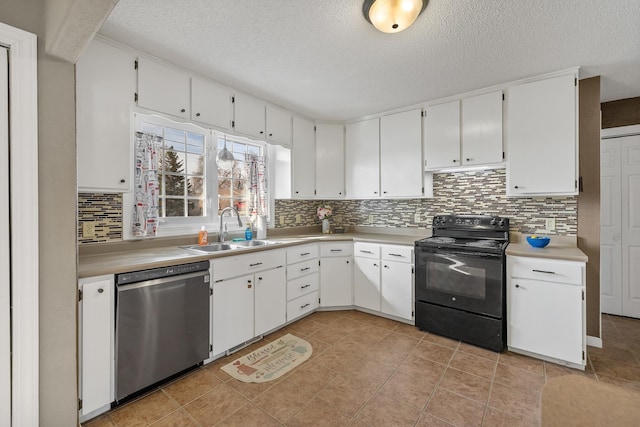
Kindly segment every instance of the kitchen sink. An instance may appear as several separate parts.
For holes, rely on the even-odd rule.
[[[187,249],[195,251],[204,253],[208,253],[222,251],[231,250],[235,248],[232,244],[226,243],[218,242],[220,243],[211,243],[203,246],[197,245],[182,246],[181,248]]]
[[[237,241],[232,243],[232,245],[236,245],[240,247],[251,247],[262,246],[277,243],[279,243],[275,241],[257,240],[247,240],[243,241]]]

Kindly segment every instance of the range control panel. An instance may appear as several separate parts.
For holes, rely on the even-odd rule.
[[[434,228],[449,229],[475,229],[496,230],[500,231],[509,229],[509,219],[496,216],[485,216],[463,215],[438,215],[434,216],[432,224]]]

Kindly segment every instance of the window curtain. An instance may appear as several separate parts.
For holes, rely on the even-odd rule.
[[[161,153],[163,138],[159,136],[142,132],[135,132],[135,165],[134,188],[133,233],[134,237],[153,237],[157,235],[159,220],[159,175],[158,170]]]
[[[266,170],[267,168],[265,156],[260,156],[248,154],[245,157],[247,170],[247,174],[249,185],[249,214],[255,223],[257,216],[268,215],[268,187]]]

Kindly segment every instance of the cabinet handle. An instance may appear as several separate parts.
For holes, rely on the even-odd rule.
[[[264,131],[260,131],[259,133],[260,135],[264,134]]]
[[[389,253],[390,256],[401,257],[403,256],[401,254]]]
[[[200,113],[196,113],[196,117],[200,117],[201,114]]]
[[[374,191],[373,194],[378,194],[378,192],[376,191]]]
[[[250,288],[248,289],[252,288],[252,283],[251,285],[252,281],[250,280],[248,280],[247,283],[247,288]]]
[[[124,178],[122,179],[120,179],[120,183],[125,183],[126,181]]]
[[[374,267],[378,267],[378,264],[376,263],[373,264]]]
[[[515,284],[516,289],[517,288],[520,288],[520,285],[519,284]]]
[[[299,194],[299,191],[295,191],[296,194]]]
[[[542,270],[532,269],[533,272],[535,272],[547,274],[556,274],[556,273],[552,271],[548,271]]]
[[[249,264],[250,267],[258,266],[263,264],[262,262],[258,262],[258,263]]]
[[[262,277],[258,277],[259,280],[263,280],[263,278]]]
[[[302,272],[303,272],[311,269],[309,268],[311,267],[306,267],[299,270]]]
[[[342,252],[342,249],[331,249],[330,252]]]
[[[387,265],[382,266],[387,269],[390,267]]]
[[[457,163],[457,160],[455,159],[454,158],[453,163]]]
[[[104,289],[103,288],[99,288],[98,290],[98,294],[99,292],[100,294],[104,292]]]
[[[274,135],[271,133],[269,133],[268,136],[271,137]]]
[[[301,253],[301,256],[307,256],[311,254],[307,252],[305,253]]]
[[[349,264],[351,262],[348,260],[347,259],[346,264]]]
[[[513,187],[516,189],[518,189],[520,187],[516,185],[516,186]]]
[[[303,309],[311,305],[309,304],[311,303],[307,303],[303,305],[299,308]]]
[[[183,113],[186,112],[186,108],[185,110],[184,108],[179,111]]]
[[[387,191],[383,191],[383,194],[387,194]]]
[[[303,285],[299,288],[303,289],[307,288],[311,286],[310,284],[306,284],[304,285]]]
[[[373,254],[373,253],[372,251],[364,250],[360,250],[361,253]]]
[[[339,192],[339,195],[342,195],[342,192]]]
[[[468,162],[473,160],[474,159],[468,158],[466,158],[467,163]]]

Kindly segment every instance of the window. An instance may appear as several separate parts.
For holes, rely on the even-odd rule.
[[[226,146],[228,150],[232,152],[235,159],[234,165],[231,170],[225,170],[218,168],[218,214],[225,208],[230,206],[236,208],[242,217],[251,215],[250,208],[250,181],[249,166],[246,160],[252,156],[262,156],[264,151],[265,143],[250,140],[246,138],[237,137],[221,133],[216,133],[217,141],[217,150],[220,151]]]

